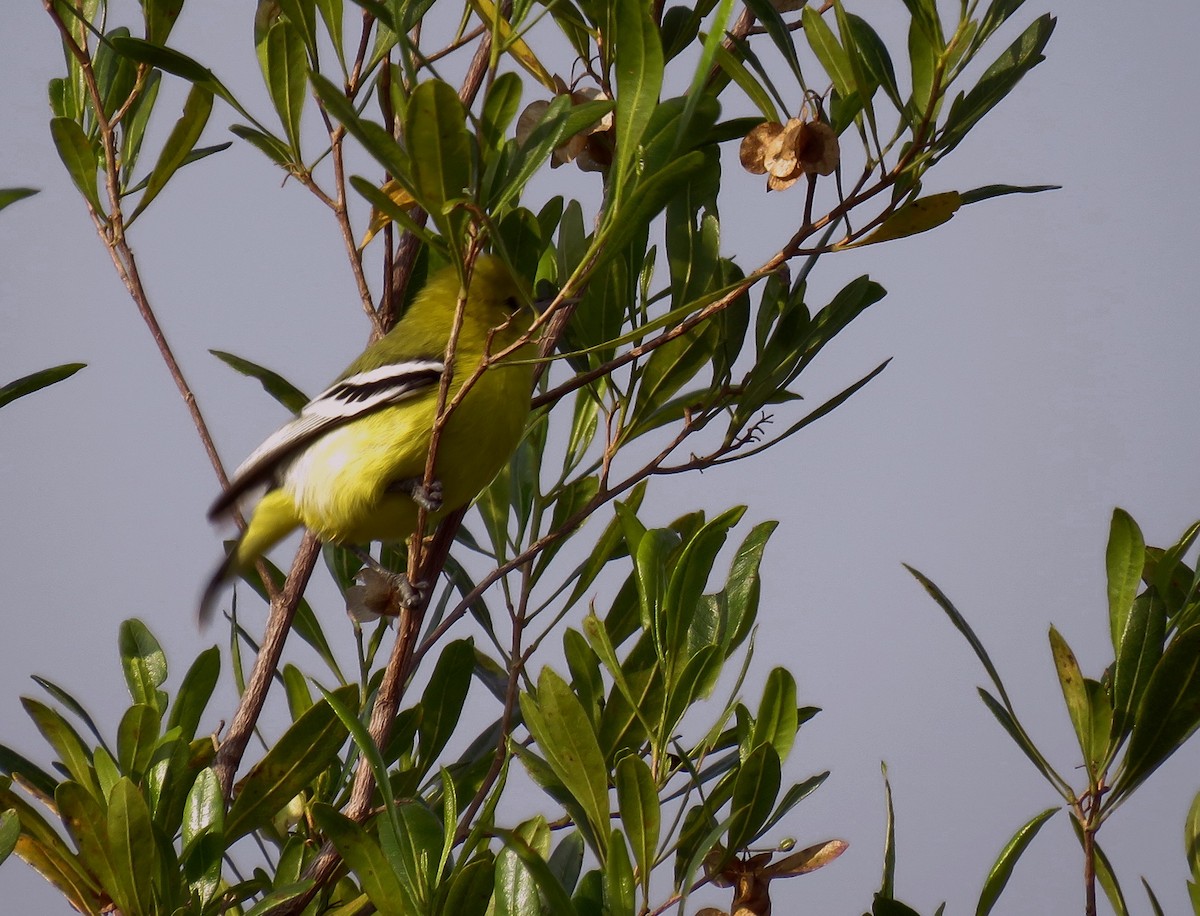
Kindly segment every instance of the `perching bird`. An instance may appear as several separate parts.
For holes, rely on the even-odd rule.
[[[308,403],[298,416],[266,439],[234,473],[228,488],[209,509],[210,519],[226,514],[247,491],[265,483],[268,490],[256,506],[233,551],[210,578],[201,602],[201,619],[207,618],[220,587],[240,570],[245,570],[280,540],[302,524],[325,541],[355,545],[406,539],[416,528],[419,501],[429,509],[432,520],[468,504],[494,477],[517,446],[530,409],[534,348],[530,342],[487,368],[449,415],[438,442],[433,493],[422,486],[460,284],[454,267],[434,272],[392,331],[368,347],[331,386]],[[497,354],[525,336],[536,316],[523,287],[497,258],[482,255],[475,263],[456,347],[447,404],[489,355]]]

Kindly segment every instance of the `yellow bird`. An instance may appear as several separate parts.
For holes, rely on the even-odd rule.
[[[415,530],[419,503],[429,509],[431,521],[470,503],[509,459],[522,434],[530,407],[535,346],[528,342],[503,359],[491,363],[448,416],[438,442],[432,493],[422,485],[460,287],[456,269],[448,266],[432,275],[392,331],[368,347],[329,388],[310,401],[297,417],[272,434],[235,470],[228,489],[209,508],[210,519],[225,515],[247,491],[265,484],[267,488],[232,552],[209,579],[201,603],[201,618],[208,617],[220,587],[302,524],[325,541],[354,545],[406,539]],[[485,361],[526,337],[536,316],[525,288],[498,259],[482,255],[475,263],[454,354],[448,404]]]

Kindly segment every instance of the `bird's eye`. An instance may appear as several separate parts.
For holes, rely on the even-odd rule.
[[[521,306],[519,299],[515,296],[509,295],[504,301],[506,308],[511,312],[515,312],[519,310]]]

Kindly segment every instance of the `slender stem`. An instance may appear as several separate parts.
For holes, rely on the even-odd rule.
[[[214,768],[226,799],[231,797],[234,777],[262,710],[271,681],[274,675],[301,596],[314,567],[320,551],[320,542],[312,533],[306,533],[295,558],[283,590],[272,600],[266,628],[246,690],[242,696],[229,730],[218,751]]]

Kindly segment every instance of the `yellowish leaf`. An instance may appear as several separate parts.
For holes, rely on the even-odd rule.
[[[920,198],[902,207],[890,216],[877,228],[863,239],[840,247],[851,248],[902,238],[924,232],[948,221],[961,205],[961,196],[956,190]]]
[[[400,208],[407,208],[415,205],[417,201],[394,179],[389,179],[380,190]],[[364,249],[378,232],[392,221],[388,215],[373,207],[369,224],[359,248]]]

